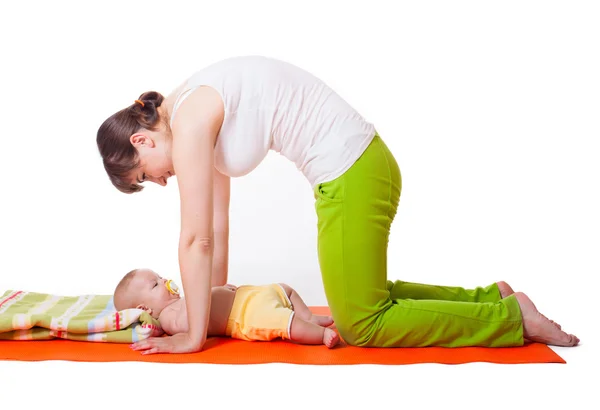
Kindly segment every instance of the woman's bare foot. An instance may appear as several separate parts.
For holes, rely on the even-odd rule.
[[[325,327],[324,331],[323,340],[323,344],[327,346],[328,348],[332,348],[339,343],[339,338],[338,333],[333,330]]]
[[[523,320],[523,327],[524,337],[530,341],[559,346],[574,346],[578,344],[580,340],[575,336],[562,331],[558,326],[540,313],[528,296],[521,292],[517,292],[514,294],[520,306]]]
[[[502,281],[497,282],[497,283],[501,296],[502,300],[503,299],[513,294],[514,292],[510,285],[503,281]],[[558,329],[562,329],[561,325],[557,323],[552,320],[548,319],[549,321],[555,325]],[[547,319],[543,314],[542,316]]]
[[[334,322],[331,316],[314,315],[314,313],[309,320],[309,321],[322,327],[327,327],[331,326]]]
[[[501,295],[502,300],[503,299],[513,294],[514,292],[512,288],[507,283],[503,281],[498,281],[497,284],[499,290]]]

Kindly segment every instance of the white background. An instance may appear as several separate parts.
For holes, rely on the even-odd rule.
[[[54,391],[81,391],[97,398],[89,406],[148,404],[200,408],[216,397],[220,406],[265,401],[269,407],[390,406],[513,408],[582,405],[590,396],[598,364],[597,276],[600,272],[600,169],[599,165],[600,53],[599,7],[596,2],[470,1],[435,2],[265,1],[101,1],[95,2],[3,2],[0,11],[0,116],[2,123],[0,142],[0,291],[18,289],[67,295],[111,293],[120,277],[134,267],[149,267],[180,282],[177,257],[179,214],[176,180],[166,188],[151,185],[141,194],[125,195],[113,188],[104,172],[96,146],[96,132],[102,121],[149,89],[167,93],[197,69],[229,56],[259,54],[286,60],[319,76],[374,124],[398,160],[404,180],[401,202],[389,241],[389,278],[470,287],[504,280],[529,295],[541,311],[583,340],[578,348],[554,348],[569,364],[499,365],[495,364],[325,367],[272,364],[256,366],[168,365],[136,363],[0,362],[0,392],[15,404],[26,394],[57,409],[62,396]],[[229,283],[237,284],[282,281],[295,287],[309,305],[326,305],[316,254],[316,218],[310,185],[291,163],[273,152],[252,174],[232,181]],[[114,385],[105,395],[94,393],[104,382],[113,383],[116,379],[132,383]],[[76,407],[77,400],[60,403],[60,408]],[[156,394],[155,385],[173,394]]]

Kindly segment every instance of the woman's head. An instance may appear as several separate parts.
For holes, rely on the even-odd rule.
[[[106,171],[113,185],[122,192],[129,193],[138,192],[144,188],[139,184],[147,179],[166,186],[166,179],[174,174],[170,152],[170,131],[164,108],[160,108],[164,98],[160,93],[151,91],[142,94],[133,104],[109,117],[99,128],[97,135],[97,144]]]

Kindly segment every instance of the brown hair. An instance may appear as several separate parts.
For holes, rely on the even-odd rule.
[[[136,303],[133,301],[128,293],[128,289],[131,282],[137,273],[139,269],[134,269],[126,274],[121,280],[115,289],[113,296],[113,302],[116,310],[121,310],[135,307]]]
[[[142,93],[138,99],[142,104],[135,102],[128,107],[117,112],[104,121],[98,130],[96,139],[98,148],[103,161],[104,167],[113,185],[123,193],[132,193],[141,191],[143,188],[140,184],[128,182],[130,172],[139,166],[138,152],[130,141],[130,136],[142,129],[157,131],[159,126],[160,118],[158,110],[164,99],[163,95],[154,91]]]

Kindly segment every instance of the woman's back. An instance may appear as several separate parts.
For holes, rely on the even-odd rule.
[[[259,56],[247,56],[227,59],[211,65],[197,72],[188,79],[173,109],[173,118],[179,105],[191,91],[200,86],[209,86],[218,91],[224,101],[225,115],[215,149],[215,165],[220,172],[233,177],[245,175],[257,167],[271,149],[295,163],[296,167],[304,174],[313,187],[318,183],[334,179],[350,167],[369,144],[375,133],[374,126],[366,121],[348,104],[322,81],[306,71],[286,62]]]

